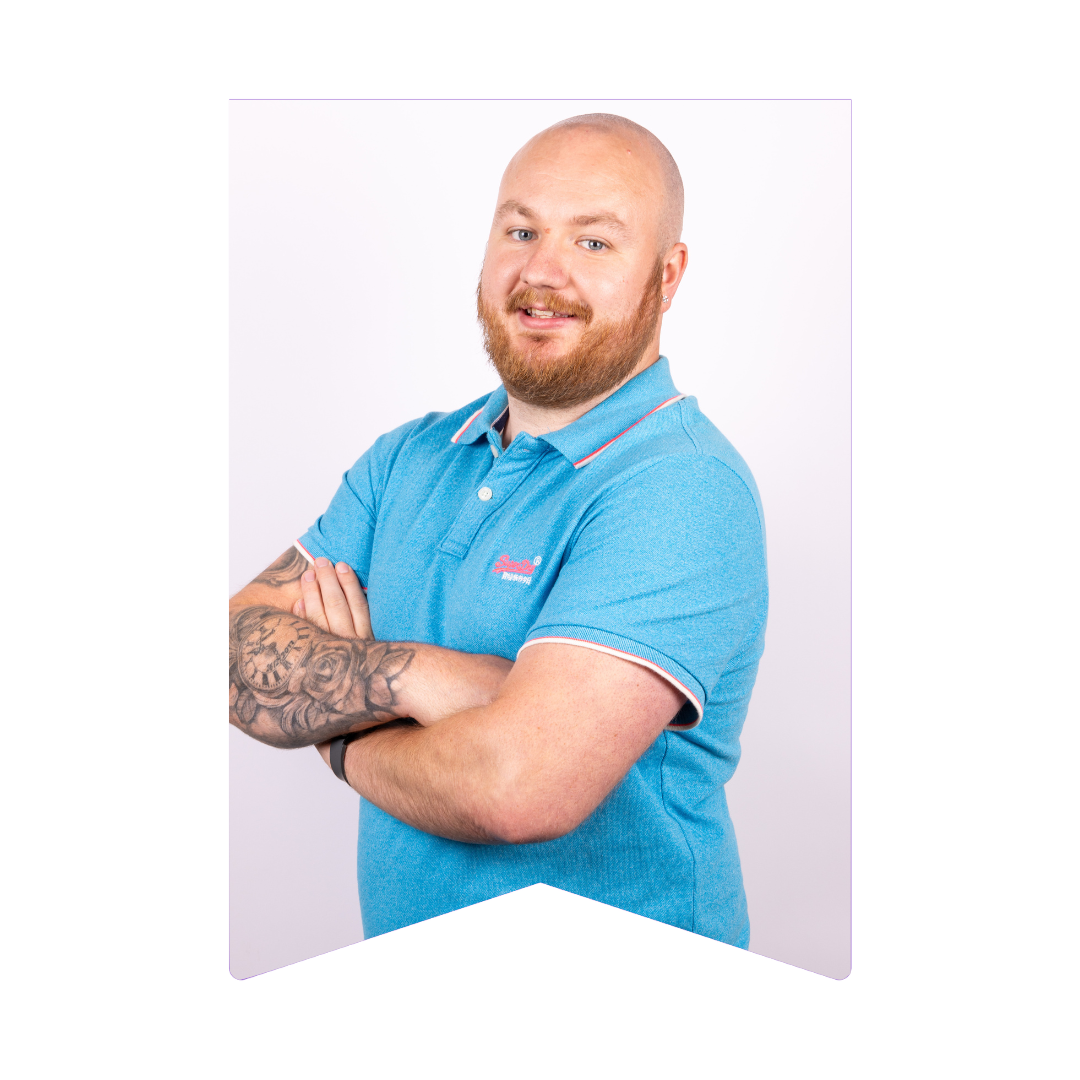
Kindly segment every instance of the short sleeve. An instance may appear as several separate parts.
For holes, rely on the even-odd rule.
[[[672,726],[689,727],[699,722],[709,695],[725,671],[759,642],[768,609],[764,537],[757,502],[744,480],[718,458],[703,456],[670,457],[650,466],[601,495],[574,538],[547,600],[522,647],[550,641],[577,644],[622,656],[651,668],[686,694],[688,702]]]
[[[409,435],[420,421],[414,420],[380,437],[366,453],[346,472],[328,508],[296,542],[311,558],[324,557],[335,563],[343,560],[354,569],[363,585],[367,587],[375,529],[378,517],[379,504],[390,471]]]

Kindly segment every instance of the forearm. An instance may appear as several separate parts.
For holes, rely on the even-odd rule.
[[[576,828],[598,807],[678,712],[685,699],[667,680],[635,663],[568,644],[543,644],[524,650],[492,703],[455,714],[430,727],[396,726],[370,731],[346,746],[344,770],[349,784],[368,800],[399,820],[425,832],[464,842],[526,844],[555,840]]]
[[[368,732],[346,747],[345,763],[346,779],[363,797],[394,817],[422,831],[458,841],[483,844],[513,842],[513,838],[503,834],[497,808],[505,797],[504,771],[497,742],[482,736],[484,709],[474,709],[429,728],[394,725]]]
[[[268,605],[234,606],[230,613],[230,722],[262,742],[285,748],[305,746],[408,715],[425,724],[494,699],[512,663],[502,658],[466,654],[423,644],[381,642],[336,636],[295,615]]]
[[[400,681],[416,655],[409,646],[337,637],[290,613],[264,604],[234,608],[230,612],[230,722],[258,740],[284,749],[304,746],[408,714],[399,711]]]

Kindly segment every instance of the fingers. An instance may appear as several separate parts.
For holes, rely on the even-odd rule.
[[[298,613],[321,629],[329,631],[329,626],[323,608],[320,587],[315,569],[310,568],[303,573],[300,581],[301,586],[302,598],[297,602],[303,606],[303,611]]]
[[[335,567],[325,558],[319,557],[312,568],[305,571],[300,580],[302,596],[293,606],[293,613],[305,618],[320,628],[341,637],[352,638],[372,638],[367,602],[357,576],[347,564],[342,562]]]
[[[315,562],[315,572],[321,595],[322,608],[329,631],[337,636],[351,638],[358,636],[354,623],[352,611],[342,588],[341,575],[327,559],[319,557]]]
[[[369,639],[373,638],[367,601],[358,578],[352,569],[345,562],[339,562],[335,568],[338,581],[350,610],[355,635],[360,638]]]

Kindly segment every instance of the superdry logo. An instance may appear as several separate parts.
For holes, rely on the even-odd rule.
[[[514,561],[504,554],[499,559],[493,569],[493,573],[499,573],[504,580],[518,581],[527,584],[531,584],[531,576],[542,560],[541,556],[537,556],[531,561],[527,559],[519,561]]]

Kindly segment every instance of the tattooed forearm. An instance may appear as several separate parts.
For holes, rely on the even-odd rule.
[[[380,722],[395,718],[396,684],[410,664],[416,651],[404,645],[337,637],[290,613],[268,606],[250,606],[235,611],[230,618],[230,722],[262,742],[279,747],[303,747],[361,727],[365,721]]]
[[[294,546],[284,553],[279,559],[256,578],[253,582],[277,587],[281,587],[299,580],[304,572],[310,565],[298,549]]]

